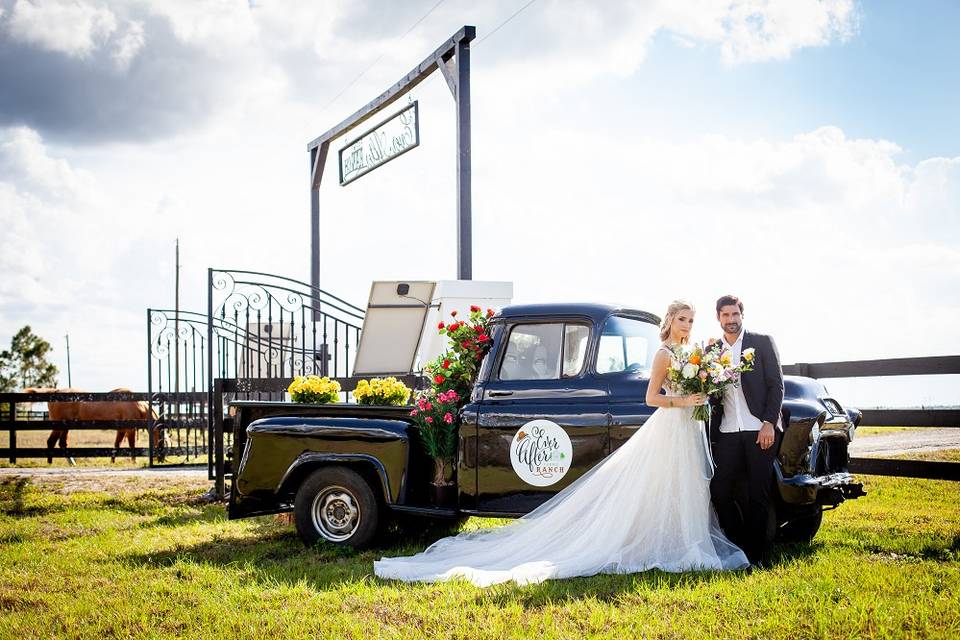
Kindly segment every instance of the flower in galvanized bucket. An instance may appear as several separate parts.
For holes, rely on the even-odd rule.
[[[327,377],[321,377],[314,375],[295,377],[289,386],[287,390],[294,402],[316,404],[334,403],[339,401],[339,394],[341,390],[340,383]]]

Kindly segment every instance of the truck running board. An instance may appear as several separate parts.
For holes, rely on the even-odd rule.
[[[392,511],[439,518],[455,518],[462,515],[457,509],[429,507],[418,507],[402,505],[387,505]]]

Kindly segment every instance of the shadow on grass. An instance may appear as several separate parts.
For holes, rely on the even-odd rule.
[[[325,543],[309,548],[304,547],[291,527],[272,517],[263,517],[250,520],[253,528],[239,537],[220,536],[195,545],[179,545],[172,549],[153,553],[132,553],[121,560],[134,567],[157,569],[178,569],[184,564],[219,567],[235,576],[238,582],[252,582],[269,586],[305,584],[319,592],[361,582],[385,587],[402,584],[373,576],[373,561],[381,557],[409,555],[420,551],[439,538],[436,533],[451,529],[442,527],[413,532],[403,529],[390,529],[372,548],[361,551]],[[676,574],[653,570],[636,574],[601,574],[596,576],[549,581],[536,585],[503,584],[478,592],[476,600],[499,605],[518,604],[526,608],[539,607],[549,602],[568,601],[590,598],[605,601],[616,600],[621,594],[645,590],[671,590],[692,588],[719,580],[739,580],[750,573],[746,571],[726,572],[688,572]],[[152,526],[180,526],[223,518],[214,507],[201,511],[165,516],[152,521]],[[805,558],[817,552],[818,544],[780,546],[775,554],[774,565]]]
[[[0,483],[0,514],[23,517],[34,517],[48,515],[66,510],[66,506],[60,503],[28,504],[28,496],[36,492],[28,477],[15,476],[10,478],[4,478]]]
[[[193,510],[179,510],[174,513],[166,513],[148,521],[140,523],[139,528],[164,527],[175,527],[204,522],[208,523],[225,520],[226,518],[223,505],[206,503],[198,506],[200,512]]]
[[[815,553],[820,545],[814,543],[778,546],[775,550],[769,569],[757,569],[726,571],[693,571],[674,573],[653,569],[641,573],[621,574],[600,574],[588,577],[551,580],[538,584],[521,586],[513,583],[505,583],[478,594],[476,601],[500,606],[518,604],[525,608],[537,608],[550,604],[557,604],[584,599],[592,599],[604,602],[617,601],[623,594],[641,591],[671,591],[695,588],[717,581],[740,580],[747,576],[773,569],[778,565],[809,557]]]
[[[954,536],[949,543],[940,542],[940,540],[925,540],[915,548],[901,548],[878,544],[864,544],[861,548],[871,553],[896,557],[910,558],[923,561],[950,562],[960,559],[960,536]]]
[[[0,546],[16,544],[27,542],[31,540],[31,538],[23,532],[13,531],[11,532],[7,532],[0,534]]]
[[[184,564],[219,567],[236,576],[238,582],[253,581],[262,585],[295,584],[304,583],[318,590],[332,589],[344,584],[355,583],[371,576],[373,558],[380,557],[370,550],[362,552],[323,543],[311,549],[306,548],[290,528],[282,525],[269,516],[251,519],[253,530],[240,536],[216,535],[210,540],[195,545],[179,545],[164,551],[128,554],[120,560],[131,566],[154,569],[169,568]],[[216,521],[223,518],[222,506],[212,505],[202,511],[163,516],[143,526],[187,526],[195,523]]]

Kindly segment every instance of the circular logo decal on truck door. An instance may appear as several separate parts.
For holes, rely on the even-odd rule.
[[[542,418],[524,424],[515,435],[511,443],[510,454],[512,466],[516,474],[525,482],[531,485],[541,487],[553,485],[566,474],[572,463],[572,444],[566,432],[556,423]]]

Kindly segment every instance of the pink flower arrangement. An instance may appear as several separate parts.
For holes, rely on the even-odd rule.
[[[447,351],[425,366],[425,371],[431,382],[431,387],[419,393],[414,408],[410,414],[418,428],[422,441],[427,452],[437,462],[435,484],[445,483],[444,470],[455,458],[460,409],[468,398],[483,358],[490,348],[489,321],[495,314],[492,309],[487,309],[485,313],[479,306],[471,305],[469,319],[459,320],[455,310],[450,314],[453,319],[448,324],[438,322],[438,331],[450,340]]]

